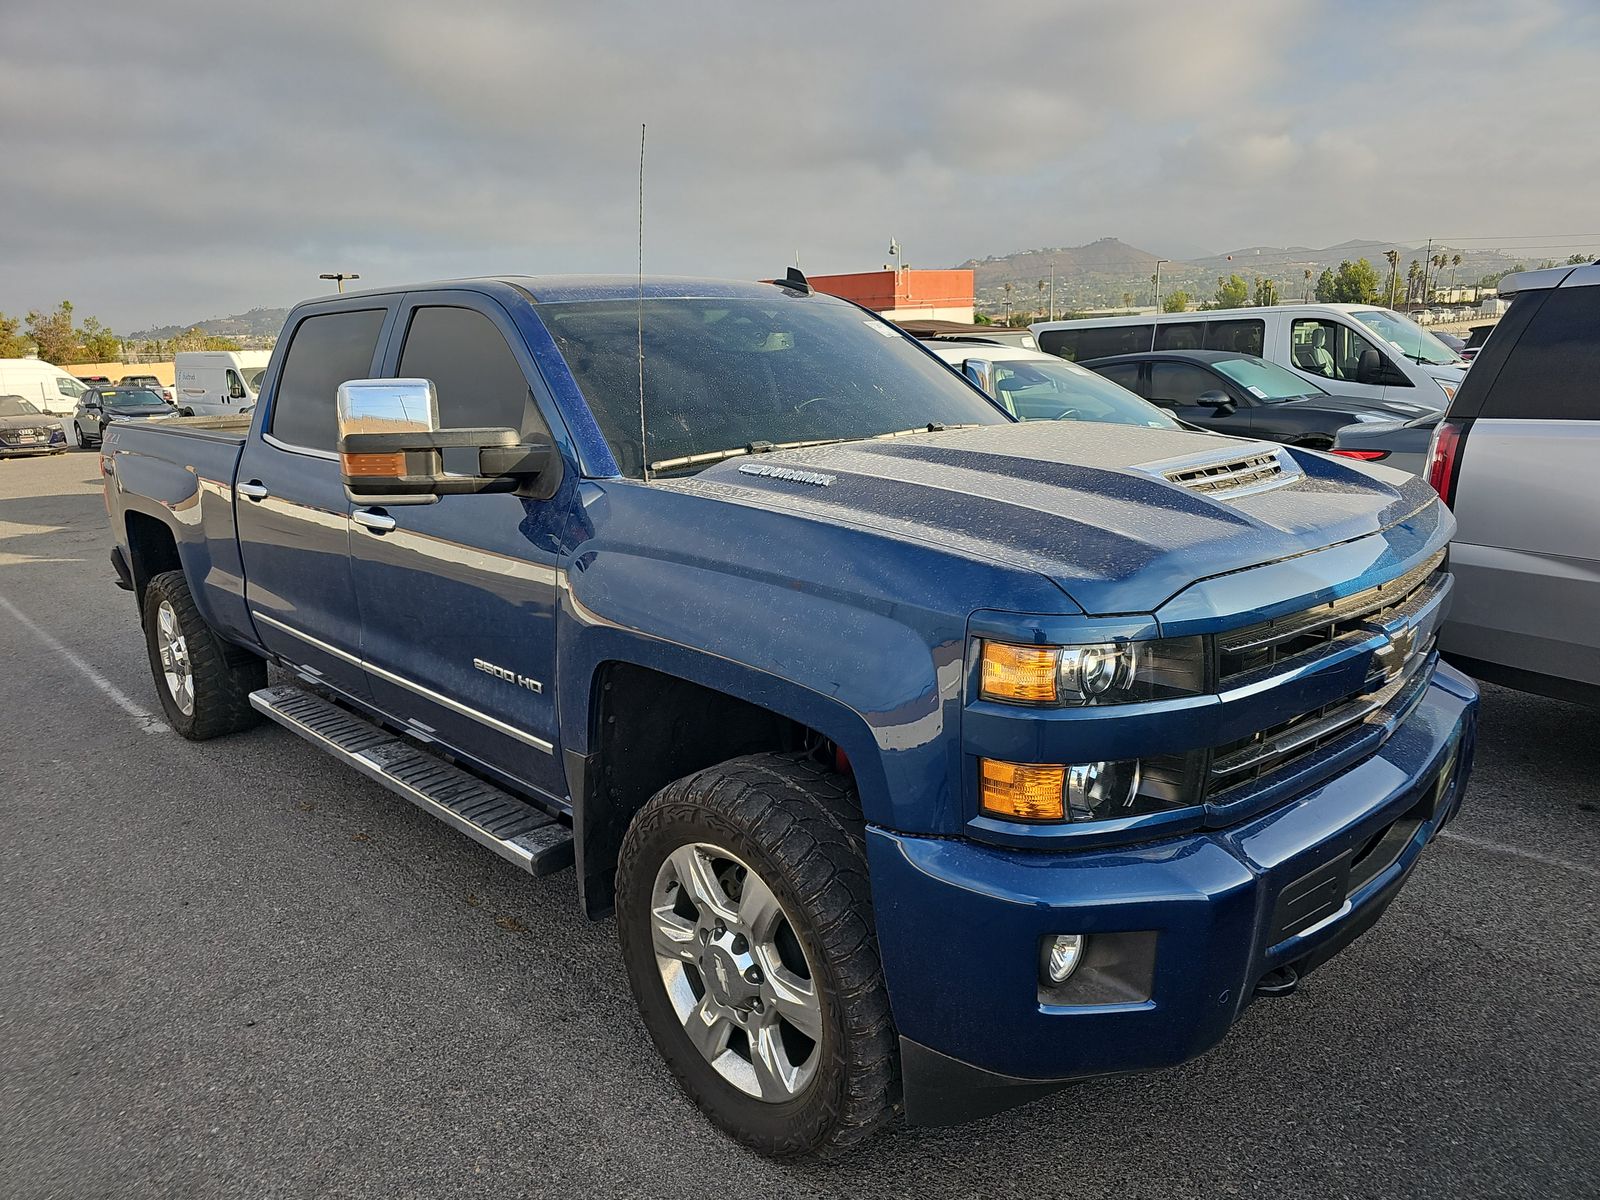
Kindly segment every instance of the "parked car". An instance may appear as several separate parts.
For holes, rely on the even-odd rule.
[[[183,415],[238,415],[251,410],[257,401],[262,379],[270,358],[269,351],[193,351],[177,353],[174,358],[177,398],[175,402]]]
[[[998,402],[1010,415],[1022,420],[1078,420],[1138,425],[1151,428],[1178,429],[1181,424],[1166,412],[1092,370],[1039,351],[970,342],[934,341],[925,343],[930,351],[951,365]]]
[[[982,325],[943,320],[917,319],[895,322],[899,327],[920,340],[928,341],[951,340],[1002,345],[1037,351],[1038,346],[1033,334],[1029,329],[990,324]]]
[[[1445,345],[1459,356],[1465,349],[1467,344],[1465,340],[1453,333],[1436,330],[1428,330],[1430,334]]]
[[[105,375],[87,375],[83,376],[74,376],[78,381],[88,386],[108,385],[112,383],[111,379]]]
[[[1459,580],[1457,603],[1440,637],[1449,657],[1477,677],[1540,693],[1600,705],[1600,391],[1600,264],[1522,272],[1502,279],[1500,293],[1513,299],[1432,438],[1428,477],[1456,514],[1460,525],[1450,556]]]
[[[158,394],[148,389],[112,386],[92,388],[85,393],[71,419],[72,436],[78,447],[87,448],[101,444],[106,426],[119,421],[142,421],[170,419],[177,415],[172,407]]]
[[[1469,363],[1473,361],[1481,350],[1495,327],[1497,323],[1486,323],[1470,327],[1465,347],[1462,351],[1462,358]]]
[[[324,297],[291,310],[251,422],[114,423],[101,458],[118,581],[134,594],[164,719],[185,738],[212,739],[265,716],[535,874],[576,864],[576,891],[590,916],[615,913],[622,958],[644,1023],[682,1087],[718,1126],[759,1151],[790,1156],[855,1144],[895,1118],[949,1124],[1081,1079],[1169,1066],[1213,1047],[1256,996],[1281,995],[1376,922],[1463,798],[1478,703],[1469,680],[1437,662],[1432,633],[1449,600],[1451,516],[1423,480],[1382,479],[1332,456],[1163,428],[1015,420],[899,330],[843,300],[815,293],[797,271],[778,284],[604,276],[489,279]],[[194,797],[208,811],[250,797]]]
[[[1401,422],[1360,423],[1344,426],[1335,435],[1332,453],[1362,461],[1374,462],[1420,476],[1426,473],[1429,449],[1433,432],[1441,418],[1437,413]]]
[[[59,367],[35,358],[0,359],[0,394],[21,396],[42,413],[52,417],[59,423],[62,417],[70,417],[87,387]]]
[[[175,389],[164,384],[154,375],[126,375],[119,382],[120,387],[138,387],[147,389],[156,393],[169,403],[174,403],[176,395]]]
[[[48,453],[60,453],[66,449],[66,438],[59,426],[27,399],[16,395],[0,395],[0,458]]]
[[[1387,308],[1348,304],[1305,304],[1034,323],[1032,327],[1042,350],[1079,362],[1138,352],[1209,349],[1256,356],[1292,372],[1330,394],[1365,403],[1404,403],[1421,410],[1441,411],[1459,385],[1466,368],[1456,353],[1408,318]]]
[[[1388,422],[1432,412],[1401,402],[1361,402],[1329,394],[1297,374],[1253,356],[1224,351],[1190,350],[1125,355],[1086,362],[1085,366],[1171,412],[1187,423],[1218,433],[1259,438],[1318,449],[1330,448],[1339,429],[1360,422]]]

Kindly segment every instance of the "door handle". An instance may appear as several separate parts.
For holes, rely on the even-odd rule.
[[[269,489],[258,481],[253,480],[236,486],[238,494],[250,500],[258,502],[269,495]]]
[[[396,528],[396,520],[380,510],[374,509],[356,509],[351,516],[354,522],[374,533],[380,535]]]

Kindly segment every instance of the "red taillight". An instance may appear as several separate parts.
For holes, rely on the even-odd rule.
[[[1453,503],[1453,493],[1459,469],[1460,454],[1465,432],[1463,422],[1445,419],[1440,421],[1435,430],[1429,447],[1427,480],[1448,507]]]
[[[1374,461],[1386,458],[1390,452],[1381,450],[1359,450],[1334,448],[1330,453],[1364,461]]]

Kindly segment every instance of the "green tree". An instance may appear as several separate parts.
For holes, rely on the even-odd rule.
[[[164,344],[170,352],[205,350],[238,350],[242,348],[241,344],[232,338],[206,333],[197,327],[192,327]]]
[[[82,349],[72,321],[73,307],[69,301],[62,301],[56,309],[47,313],[31,309],[26,318],[28,335],[35,345],[42,360],[56,365],[74,362]]]
[[[1353,263],[1347,260],[1342,262],[1334,277],[1334,303],[1375,303],[1380,295],[1380,276],[1368,259],[1362,258]]]
[[[1320,303],[1331,303],[1335,301],[1336,283],[1334,272],[1330,269],[1325,268],[1318,277],[1314,293],[1316,300]]]
[[[32,341],[20,332],[22,321],[21,317],[12,317],[0,312],[0,359],[26,357],[34,349]]]
[[[992,318],[986,314],[981,312],[974,312],[973,323],[977,325],[988,325],[992,324]]]
[[[1272,278],[1263,276],[1256,279],[1253,298],[1254,304],[1259,307],[1270,307],[1279,303],[1279,294],[1276,282]]]
[[[97,318],[91,317],[85,319],[78,332],[79,339],[84,355],[84,361],[99,362],[113,361],[120,355],[122,347],[121,340],[112,331],[101,324]]]
[[[1249,288],[1244,279],[1235,272],[1225,279],[1219,276],[1214,302],[1214,307],[1221,309],[1237,308],[1247,306],[1249,299]]]
[[[1187,291],[1178,288],[1162,299],[1162,310],[1167,313],[1177,313],[1186,311],[1191,301],[1191,297]]]

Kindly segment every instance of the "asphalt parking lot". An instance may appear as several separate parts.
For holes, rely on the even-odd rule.
[[[0,462],[0,1067],[0,1193],[8,1197],[598,1195],[608,1196],[1043,1195],[1347,1197],[1600,1196],[1600,930],[1593,913],[1600,868],[1600,712],[1488,687],[1478,764],[1464,815],[1434,847],[1382,924],[1289,998],[1256,1004],[1223,1045],[1197,1062],[1157,1075],[1092,1083],[987,1121],[950,1130],[898,1130],[841,1162],[774,1165],[725,1142],[676,1090],[635,1016],[609,923],[590,924],[578,913],[571,874],[535,881],[276,727],[192,745],[161,727],[132,600],[113,586],[95,455]]]

